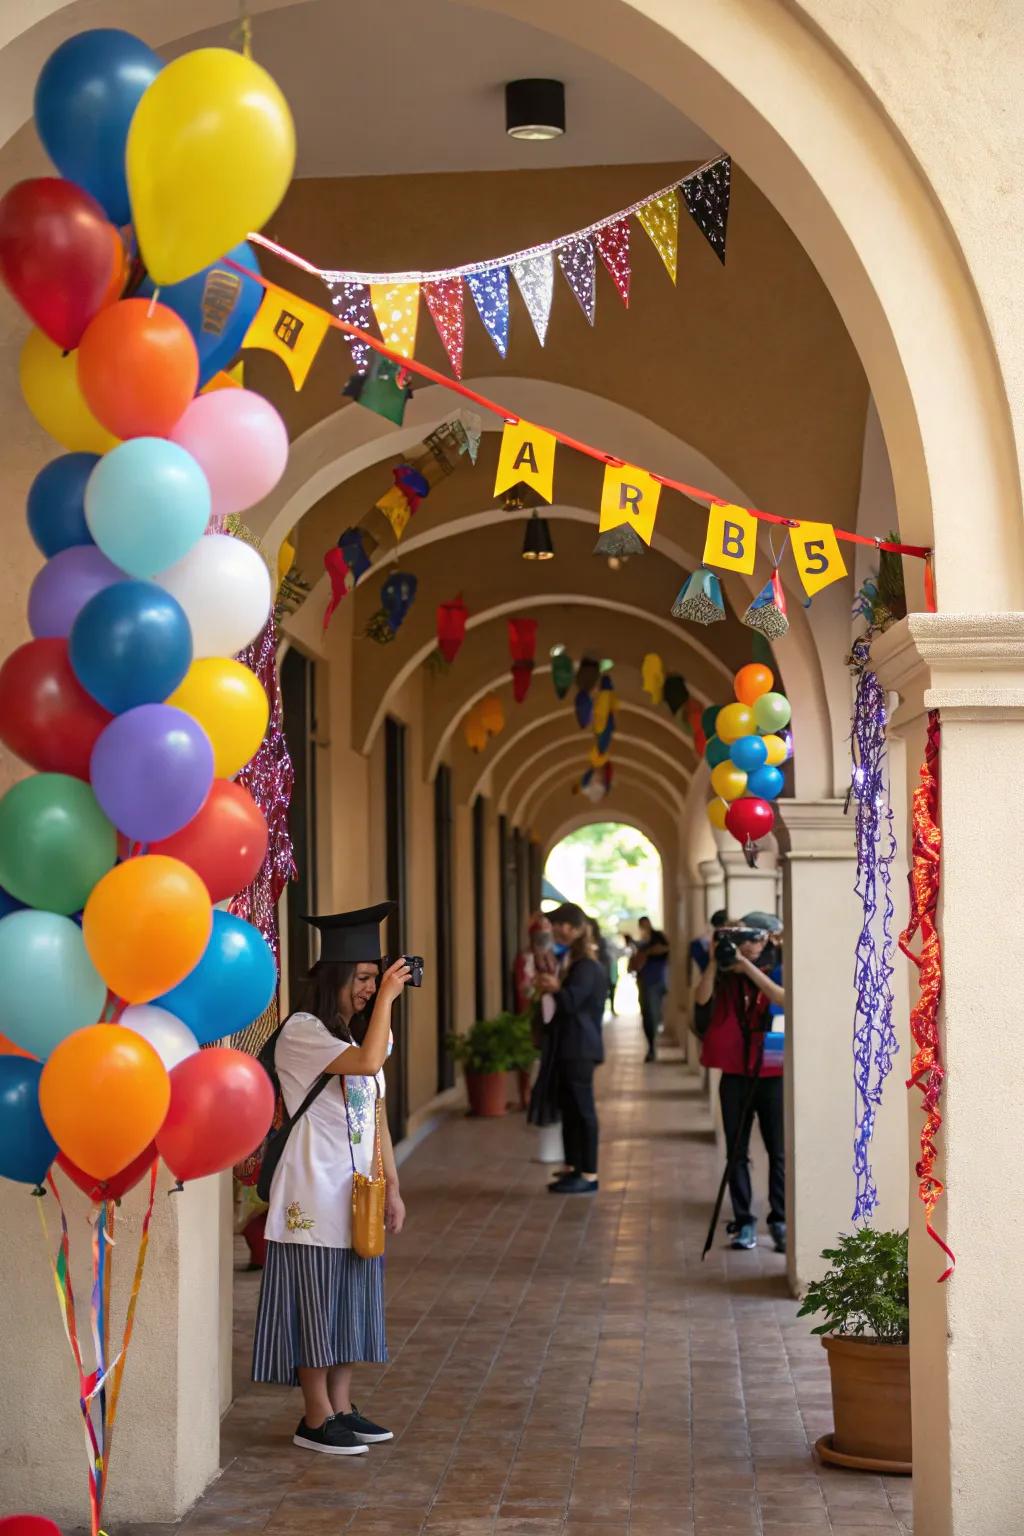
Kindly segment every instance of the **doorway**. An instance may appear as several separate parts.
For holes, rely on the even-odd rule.
[[[287,888],[287,982],[289,1003],[296,995],[298,986],[314,962],[314,929],[302,919],[317,910],[316,832],[317,808],[315,683],[316,673],[315,663],[290,645],[283,658],[280,671],[283,728],[294,771],[294,784],[288,812],[288,828],[293,847],[296,877]]]
[[[397,905],[387,920],[386,953],[393,958],[404,953],[404,936],[409,927],[406,835],[407,826],[406,725],[389,716],[385,723],[385,805],[387,897]],[[395,1003],[392,1015],[393,1049],[385,1068],[387,1115],[393,1143],[404,1138],[408,1114],[408,1003],[404,993]]]

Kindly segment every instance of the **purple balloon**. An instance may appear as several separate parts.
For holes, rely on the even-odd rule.
[[[28,600],[28,616],[31,633],[35,638],[50,637],[67,637],[80,611],[93,596],[114,583],[125,579],[125,573],[92,545],[69,547],[53,555],[36,575],[31,587]]]
[[[214,777],[214,751],[205,730],[188,714],[165,704],[144,704],[117,716],[100,734],[91,753],[90,780],[100,806],[119,831],[136,842],[151,843],[173,835],[196,816],[208,794]]]

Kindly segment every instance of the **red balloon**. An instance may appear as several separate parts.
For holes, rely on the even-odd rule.
[[[96,419],[120,440],[141,436],[168,436],[197,392],[199,373],[198,353],[190,330],[174,311],[149,299],[126,299],[98,314],[82,337],[77,356],[77,378],[82,395]]]
[[[227,899],[251,884],[264,862],[268,844],[268,829],[264,816],[244,786],[232,781],[220,779],[214,781],[206,801],[192,821],[171,837],[150,845],[149,852],[170,855],[191,867],[203,879],[213,903]]]
[[[56,178],[37,178],[16,183],[0,200],[0,275],[9,291],[37,326],[64,351],[76,348],[88,324],[99,311],[116,300],[123,287],[126,263],[125,249],[119,231],[107,220],[101,207],[89,194],[70,182]]]
[[[28,1514],[15,1514],[0,1518],[0,1536],[61,1536],[60,1528],[52,1521],[44,1517]]]
[[[162,1157],[179,1181],[196,1179],[228,1169],[251,1154],[260,1145],[271,1126],[276,1097],[268,1075],[257,1059],[232,1048],[212,1047],[183,1060],[171,1073],[171,1104],[155,1142]]]
[[[154,1141],[124,1169],[102,1181],[77,1167],[63,1152],[58,1151],[56,1160],[59,1167],[79,1188],[95,1202],[120,1199],[146,1176],[158,1154]],[[3,1529],[0,1525],[0,1536],[3,1536]]]
[[[725,819],[727,830],[742,844],[749,840],[755,842],[771,833],[775,820],[774,810],[769,802],[759,797],[743,796],[730,803]]]
[[[64,638],[38,638],[21,645],[7,657],[0,669],[0,738],[8,749],[39,771],[62,773],[88,781],[90,754],[97,738],[112,718],[79,684],[68,659],[68,641]]]

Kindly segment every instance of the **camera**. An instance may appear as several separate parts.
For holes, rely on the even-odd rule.
[[[715,930],[714,959],[719,970],[728,970],[735,964],[738,954],[738,944],[755,941],[765,937],[761,930],[738,927]]]
[[[419,988],[422,984],[424,969],[424,961],[421,956],[402,956],[411,973],[408,985]]]

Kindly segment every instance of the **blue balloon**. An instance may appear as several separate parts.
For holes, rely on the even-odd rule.
[[[713,769],[729,759],[730,747],[714,734],[708,739],[705,751],[705,755],[709,768]]]
[[[748,776],[747,789],[748,795],[766,800],[774,800],[782,790],[784,780],[782,773],[776,766],[766,764]]]
[[[205,475],[193,456],[176,444],[162,438],[140,437],[123,442],[105,454],[91,475],[86,492],[86,516],[91,534],[102,552],[115,565],[132,576],[147,579],[181,560],[204,534],[211,512],[211,491]]]
[[[162,702],[179,686],[192,661],[192,636],[187,616],[175,598],[154,583],[128,580],[103,589],[85,604],[75,621],[69,637],[69,660],[80,685],[108,711],[117,715],[142,704]]]
[[[40,1184],[58,1152],[57,1144],[46,1127],[39,1105],[39,1081],[43,1070],[42,1063],[25,1057],[0,1055],[0,1177],[36,1186]]]
[[[108,991],[89,957],[80,928],[68,917],[41,910],[18,910],[0,919],[0,975],[4,980],[0,993],[0,1032],[26,1051],[43,1060],[69,1035],[100,1020]]]
[[[4,888],[0,887],[0,919],[16,911],[25,910],[25,904],[19,901],[15,898]]]
[[[214,909],[212,933],[202,958],[192,972],[173,990],[154,1000],[155,1005],[173,1013],[189,1027],[202,1046],[245,1028],[265,1010],[275,992],[278,977],[273,954],[263,937],[253,925],[225,911]]]
[[[63,455],[51,461],[37,475],[28,493],[27,518],[30,534],[38,548],[47,557],[74,546],[92,545],[93,540],[86,522],[84,508],[85,487],[92,470],[99,461],[99,454],[76,452]]]
[[[174,311],[187,325],[196,344],[200,365],[199,382],[201,386],[231,364],[240,350],[246,333],[259,308],[264,291],[260,283],[245,278],[231,266],[219,261],[179,283],[159,288],[159,302]],[[255,253],[246,241],[227,253],[231,261],[247,270],[258,274],[260,270]],[[149,297],[157,290],[148,277],[139,287],[139,296]]]
[[[37,82],[34,107],[36,127],[43,144],[62,176],[80,185],[97,200],[115,225],[128,224],[131,214],[125,166],[126,144],[130,122],[140,99],[164,65],[160,57],[141,40],[120,29],[97,29],[77,33],[58,47],[44,65]]]
[[[762,738],[757,735],[748,735],[733,742],[729,750],[730,759],[736,767],[749,774],[756,772],[765,764],[767,756],[767,748]]]

